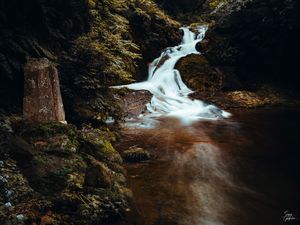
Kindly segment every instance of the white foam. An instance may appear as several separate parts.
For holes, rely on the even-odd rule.
[[[193,91],[185,85],[181,78],[180,72],[174,68],[178,60],[190,54],[200,54],[195,47],[198,42],[203,40],[208,26],[199,26],[197,35],[190,30],[190,28],[186,27],[181,28],[183,35],[182,43],[178,46],[165,49],[160,56],[149,65],[149,73],[147,81],[121,86],[117,86],[116,88],[126,87],[133,90],[149,90],[153,95],[151,102],[147,104],[147,108],[150,113],[150,117],[168,116],[179,118],[182,122],[187,123],[202,119],[215,120],[229,117],[230,114],[216,107],[217,106],[207,104],[199,100],[193,100],[188,97]]]

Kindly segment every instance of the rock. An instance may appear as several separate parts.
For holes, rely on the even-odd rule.
[[[48,224],[103,224],[103,220],[111,217],[120,215],[128,206],[129,192],[126,186],[126,179],[122,171],[121,164],[122,160],[118,152],[112,147],[111,142],[116,137],[108,130],[93,129],[89,126],[84,126],[83,131],[78,131],[75,126],[58,123],[30,123],[22,122],[13,126],[14,134],[20,141],[13,141],[19,143],[26,142],[27,147],[33,151],[25,161],[22,157],[17,157],[18,162],[9,158],[4,160],[0,172],[0,202],[0,224],[6,224],[9,220],[17,224],[17,215],[23,215],[26,222]],[[14,205],[8,209],[3,205],[9,201]],[[74,146],[77,151],[72,151]]]
[[[16,216],[17,220],[20,222],[21,222],[25,219],[24,215],[20,214]]]
[[[112,186],[113,178],[114,175],[112,171],[106,166],[102,163],[98,161],[93,161],[91,166],[87,168],[87,170],[85,176],[85,185],[87,186],[99,188],[107,188]]]
[[[183,80],[192,90],[197,91],[208,91],[213,92],[221,89],[223,84],[223,74],[217,69],[211,66],[207,59],[202,55],[197,55],[193,54],[183,58],[177,63],[176,67],[180,72]]]
[[[203,52],[202,42],[201,44],[201,42],[197,42],[195,47],[198,52]]]
[[[201,53],[205,53],[205,51],[207,51],[209,45],[209,41],[208,40],[204,40],[200,42],[197,42],[195,47],[197,51]]]
[[[248,90],[253,89],[262,84],[270,84],[288,89],[298,89],[300,80],[294,71],[298,71],[298,56],[300,52],[298,45],[300,31],[299,26],[299,16],[295,16],[300,9],[300,3],[296,0],[274,0],[270,1],[250,0],[237,1],[235,0],[226,0],[209,15],[215,21],[215,25],[210,27],[205,38],[210,41],[206,55],[212,65],[218,65],[220,68],[231,67],[233,72]],[[212,5],[219,5],[220,0],[210,0],[217,3]],[[281,34],[283,29],[285,30],[284,35]]]
[[[100,130],[94,129],[83,129],[81,133],[81,150],[86,153],[92,156],[98,160],[107,163],[111,164],[116,163],[121,163],[122,159],[120,155],[111,144],[110,139],[112,137],[107,137],[104,132]]]
[[[77,151],[77,146],[67,135],[63,134],[59,134],[52,137],[47,140],[39,140],[35,142],[34,143],[35,146],[40,150],[51,153],[55,154],[71,154]]]
[[[5,193],[6,197],[12,196],[11,195],[14,193],[12,191],[8,190],[7,189]]]
[[[132,148],[131,146],[128,150],[124,151],[122,155],[125,161],[128,162],[139,162],[146,161],[150,159],[150,153],[148,151],[138,147],[134,146]]]
[[[161,50],[169,46],[175,46],[180,42],[181,38],[180,31],[179,29],[180,25],[177,21],[173,20],[169,17],[155,4],[151,1],[147,1],[147,4],[141,4],[134,10],[129,19],[134,36],[137,42],[140,46],[141,51],[143,55],[144,60],[147,62],[151,61],[160,54]]]
[[[75,173],[83,176],[86,165],[81,156],[76,154],[76,151],[78,146],[77,135],[77,131],[75,127],[71,125],[66,125],[58,122],[46,123],[29,123],[25,122],[16,129],[20,137],[12,138],[10,154],[16,161],[23,174],[27,179],[30,185],[35,191],[45,195],[61,192],[68,186],[72,186],[74,184],[69,182],[69,176]]]
[[[146,111],[146,104],[150,102],[152,97],[151,93],[147,91],[135,91],[129,90],[124,88],[124,89],[115,90],[115,98],[119,100],[121,108],[124,112],[124,116],[128,118],[137,118],[138,116]]]
[[[30,59],[24,67],[24,91],[23,112],[24,118],[29,121],[41,122],[58,121],[65,122],[65,116],[60,89],[58,74],[56,67],[46,58],[40,59]]]
[[[3,205],[7,208],[11,208],[12,206],[13,205],[9,202],[8,202]]]

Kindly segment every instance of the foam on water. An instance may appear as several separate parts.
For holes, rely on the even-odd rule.
[[[183,35],[182,43],[175,47],[166,48],[159,57],[152,62],[149,66],[149,73],[147,81],[116,87],[117,88],[126,87],[133,90],[149,90],[153,95],[151,102],[147,104],[147,108],[150,113],[147,117],[157,117],[164,116],[177,117],[183,122],[188,124],[194,121],[203,119],[214,120],[228,117],[231,115],[213,105],[207,104],[199,100],[193,100],[188,97],[193,91],[186,86],[183,82],[179,71],[174,68],[178,60],[190,54],[200,54],[195,47],[197,43],[203,40],[208,26],[199,26],[197,29],[197,34],[191,31],[190,28],[186,27],[181,28]]]

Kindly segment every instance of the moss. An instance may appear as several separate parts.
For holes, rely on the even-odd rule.
[[[78,177],[83,177],[86,166],[87,168],[86,162],[82,158],[82,157],[76,154],[66,156],[50,154],[47,152],[40,151],[30,162],[24,163],[26,165],[23,170],[24,174],[27,178],[31,187],[36,191],[44,195],[48,195],[61,192],[67,189],[81,187],[78,184],[78,180],[71,179],[71,175]]]
[[[81,149],[85,152],[93,156],[97,159],[108,163],[113,162],[121,163],[122,159],[119,153],[115,150],[107,136],[106,132],[104,132],[98,129],[86,129],[81,132],[81,141],[82,147]]]
[[[59,134],[63,134],[73,138],[76,138],[77,134],[77,130],[75,126],[74,125],[59,123],[60,122],[40,123],[36,123],[22,122],[21,124],[17,125],[16,130],[17,133],[23,137],[26,138],[34,140],[42,137],[45,138],[49,138],[55,135]]]
[[[97,7],[98,1],[99,0],[89,0],[87,1],[88,3],[89,8],[94,9]]]
[[[133,90],[131,90],[126,87],[122,88],[112,89],[112,93],[115,94],[119,94],[117,95],[123,96],[129,93],[133,92]]]
[[[104,113],[105,112],[99,112],[93,109],[91,105],[86,103],[81,102],[77,102],[75,106],[74,105],[74,110],[77,116],[84,120],[85,118],[88,120],[100,120],[100,121],[105,119],[106,117]]]
[[[134,43],[130,31],[129,21],[123,15],[130,5],[130,2],[117,0],[110,1],[104,1],[104,6],[96,10],[91,10],[92,26],[90,32],[78,38],[74,42],[74,46],[71,50],[74,56],[77,56],[84,66],[79,71],[81,74],[76,83],[82,89],[96,89],[101,87],[115,84],[117,82],[132,82],[137,66],[137,60],[141,59],[141,56],[139,52],[139,46]],[[89,1],[89,5],[95,5],[95,1]]]
[[[209,2],[209,6],[210,8],[215,9],[221,5],[219,4],[225,4],[229,1],[225,0],[210,0]]]
[[[29,123],[26,122],[18,124],[15,128],[16,133],[26,141],[31,144],[34,149],[36,149],[36,152],[47,152],[50,154],[54,154],[58,155],[65,156],[72,154],[77,151],[79,145],[78,138],[78,133],[76,127],[72,125],[68,125],[60,123],[40,123],[42,124],[34,123]]]
[[[65,168],[61,168],[55,172],[50,173],[44,176],[37,176],[33,179],[28,179],[31,180],[30,184],[33,188],[35,190],[42,194],[47,195],[49,195],[63,190],[67,185],[69,170]]]

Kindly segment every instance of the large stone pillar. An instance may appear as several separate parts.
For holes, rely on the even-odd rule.
[[[60,90],[60,86],[59,81],[58,72],[54,64],[50,62],[47,58],[42,58],[38,59],[29,59],[24,68],[24,88],[23,111],[24,119],[33,122],[45,122],[56,121],[65,122],[65,114]]]

